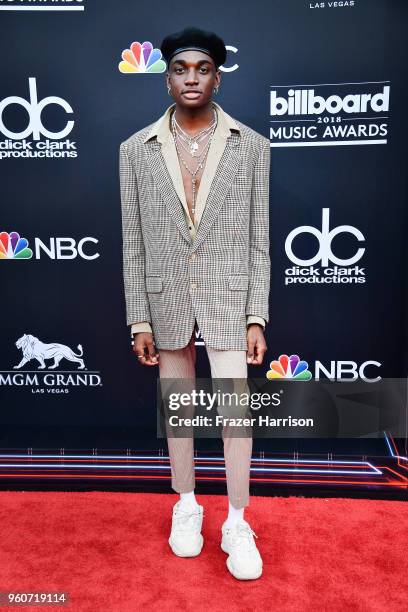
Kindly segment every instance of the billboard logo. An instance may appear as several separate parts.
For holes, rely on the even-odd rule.
[[[166,69],[166,65],[165,61],[161,59],[162,55],[161,50],[153,47],[152,43],[147,41],[142,43],[138,42],[134,42],[131,44],[129,49],[125,49],[122,53],[122,61],[118,64],[119,71],[125,74],[156,73],[163,73]]]
[[[365,247],[358,247],[348,258],[341,258],[335,255],[332,249],[332,242],[335,237],[345,233],[354,237],[359,244],[365,242],[365,237],[359,229],[350,225],[341,225],[330,230],[329,218],[330,214],[330,208],[322,208],[322,226],[320,230],[312,226],[300,226],[292,230],[288,235],[285,242],[285,251],[288,259],[296,265],[285,270],[285,285],[309,283],[331,284],[338,283],[365,283],[365,269],[359,266],[354,266],[362,257],[365,251]],[[311,257],[302,257],[294,252],[294,239],[303,234],[310,234],[317,240],[318,248]],[[320,263],[320,267],[314,266]]]
[[[299,90],[289,89],[286,99],[282,97],[277,97],[277,91],[271,91],[270,103],[270,107],[271,116],[292,115],[308,115],[321,114],[325,112],[332,114],[337,114],[341,112],[352,114],[366,112],[371,110],[375,112],[387,112],[389,109],[389,86],[384,86],[383,91],[372,96],[371,94],[349,95],[342,97],[338,95],[331,95],[326,98],[316,95],[314,89],[305,89]]]
[[[272,147],[287,146],[334,146],[360,144],[387,144],[390,89],[389,81],[377,81],[375,82],[347,83],[335,83],[312,85],[272,86],[270,93],[270,139]]]

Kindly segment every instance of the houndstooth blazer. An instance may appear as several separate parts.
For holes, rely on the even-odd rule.
[[[270,145],[268,139],[234,118],[240,131],[232,131],[214,176],[195,239],[191,238],[182,204],[175,189],[156,138],[144,141],[153,123],[132,135],[120,145],[120,184],[122,213],[123,269],[127,325],[137,321],[147,321],[151,324],[157,349],[178,349],[186,346],[191,337],[196,319],[205,344],[216,349],[247,350],[247,332],[246,315],[255,315],[269,321],[270,260],[269,253],[269,189]]]

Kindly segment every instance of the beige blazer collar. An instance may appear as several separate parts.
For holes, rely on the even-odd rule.
[[[214,103],[220,111],[219,117],[222,117],[223,129],[228,130],[228,135],[223,153],[216,169],[206,201],[204,210],[193,243],[190,235],[185,214],[180,196],[186,197],[174,183],[166,164],[162,149],[163,142],[160,142],[159,137],[164,137],[167,145],[167,135],[171,134],[167,123],[171,109],[176,105],[171,105],[162,116],[154,125],[149,133],[143,141],[146,147],[148,165],[154,180],[173,219],[182,235],[192,247],[193,252],[202,243],[215,220],[222,206],[226,196],[232,184],[239,167],[241,158],[238,147],[241,136],[241,131],[235,121],[225,113],[218,104]]]

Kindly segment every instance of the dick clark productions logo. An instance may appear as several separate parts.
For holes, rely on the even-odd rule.
[[[335,237],[342,234],[348,234],[354,237],[358,243],[365,243],[365,237],[359,229],[350,225],[340,225],[330,230],[329,215],[330,217],[330,208],[322,208],[322,223],[321,230],[315,227],[306,225],[295,228],[288,235],[285,242],[285,251],[287,256],[295,265],[285,270],[285,285],[304,284],[352,284],[365,283],[365,268],[355,264],[361,259],[365,251],[365,247],[357,247],[348,258],[340,258],[333,252],[332,242]],[[316,239],[318,247],[314,255],[308,258],[303,258],[295,253],[294,242],[296,238],[304,234],[310,234]]]
[[[65,138],[71,133],[75,122],[71,119],[67,120],[63,128],[58,131],[54,131],[43,122],[42,113],[47,106],[56,105],[67,115],[73,115],[73,109],[67,101],[60,97],[52,95],[41,99],[38,98],[37,78],[29,77],[29,99],[14,95],[7,97],[0,101],[0,132],[8,139],[0,141],[0,159],[13,158],[72,158],[77,157],[77,150],[75,142]],[[20,131],[12,131],[5,122],[3,116],[5,109],[15,105],[22,107],[26,112],[28,120],[24,128]]]

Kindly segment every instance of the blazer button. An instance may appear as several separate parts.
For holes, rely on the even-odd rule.
[[[192,289],[196,289],[197,288],[197,284],[196,282],[192,282],[190,286]]]
[[[196,254],[194,253],[190,255],[189,259],[190,261],[194,261],[196,258]]]

